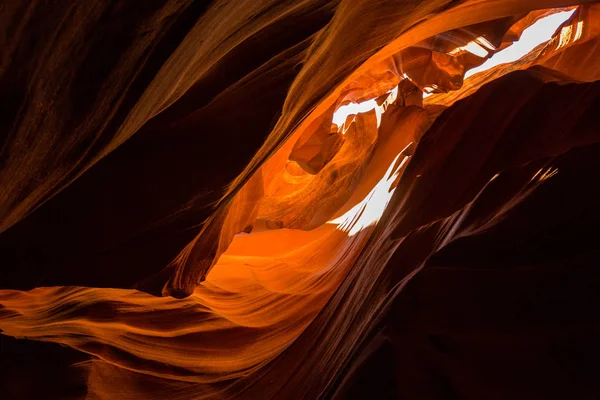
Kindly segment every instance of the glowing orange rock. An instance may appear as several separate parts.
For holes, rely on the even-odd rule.
[[[4,176],[16,178],[7,186],[14,199],[3,193],[1,230],[11,227],[64,183],[90,166],[160,111],[145,133],[163,137],[182,124],[216,118],[215,126],[256,110],[247,102],[235,103],[257,82],[278,82],[281,99],[271,99],[279,118],[254,158],[216,162],[243,165],[230,185],[204,205],[208,219],[192,218],[177,230],[196,235],[162,272],[141,283],[139,289],[86,287],[80,284],[37,288],[31,291],[0,290],[0,328],[9,336],[59,343],[90,355],[87,395],[97,399],[166,397],[179,400],[221,398],[321,398],[344,394],[335,390],[349,386],[363,361],[372,355],[372,334],[392,304],[404,312],[392,315],[394,351],[404,350],[410,360],[423,360],[401,346],[414,335],[426,342],[428,353],[438,354],[440,334],[470,335],[445,316],[462,308],[478,322],[500,315],[512,323],[511,315],[476,309],[478,297],[495,304],[472,284],[456,294],[430,277],[446,276],[431,266],[442,259],[444,268],[452,269],[453,249],[477,247],[478,240],[487,239],[476,260],[486,266],[485,249],[497,250],[512,231],[531,241],[544,235],[537,227],[545,220],[536,214],[536,228],[510,216],[541,193],[563,173],[572,178],[584,167],[597,172],[597,131],[593,119],[599,84],[571,85],[568,80],[597,80],[598,6],[582,6],[549,43],[520,62],[464,80],[465,73],[514,41],[527,26],[546,12],[534,9],[577,2],[492,0],[457,2],[434,0],[419,3],[382,2],[376,10],[366,1],[329,4],[318,1],[277,7],[261,2],[222,3],[210,8],[188,34],[128,113],[116,108],[113,84],[127,81],[133,70],[105,82],[97,112],[82,132],[84,139],[104,125],[101,112],[124,121],[122,127],[92,139],[101,148],[90,158],[73,160],[69,145],[51,154],[35,143],[35,158],[12,162]],[[221,69],[242,45],[253,47],[291,18],[335,14],[306,39],[290,40],[292,44],[212,97],[209,82]],[[19,155],[34,135],[43,92],[32,89],[37,103],[24,108],[24,121],[9,147]],[[224,143],[200,123],[193,133],[224,146],[214,149],[215,159],[245,144],[244,135],[252,131],[251,123],[238,125],[240,142]],[[174,103],[188,88],[191,93],[207,92],[208,103],[178,121],[195,97]],[[338,107],[369,101],[369,111],[349,113],[342,125],[332,123]],[[149,255],[154,253],[141,234],[156,221],[142,221],[130,240]],[[175,11],[170,9],[147,20],[140,32],[159,30]],[[134,58],[123,57],[121,63],[135,63],[146,50],[163,42],[142,36]],[[393,299],[413,281],[423,285],[419,293],[406,294],[416,309]],[[183,183],[224,171],[194,170],[192,160]],[[47,165],[58,166],[48,172],[48,180],[36,183],[34,177]],[[428,384],[422,393],[415,389],[413,398],[433,397]],[[453,91],[457,93],[435,95],[423,101],[423,92]],[[62,127],[47,124],[42,139]],[[298,65],[302,69],[290,88],[283,77],[296,76]],[[255,95],[256,109],[271,100]],[[590,51],[589,61],[577,64],[584,50]],[[458,286],[465,275],[458,274],[448,281]],[[95,256],[83,253],[81,269]],[[397,322],[416,329],[416,333],[393,326]],[[121,258],[134,264],[138,259],[125,252]],[[448,356],[437,364],[452,370]],[[40,121],[53,121],[53,115],[43,112]],[[470,398],[487,398],[479,392],[468,392]],[[493,81],[513,69],[526,69]],[[513,256],[522,250],[500,249]],[[140,76],[154,76],[157,71],[143,71]],[[182,206],[182,213],[200,204]],[[453,316],[467,327],[470,321]],[[541,126],[532,133],[533,120]]]

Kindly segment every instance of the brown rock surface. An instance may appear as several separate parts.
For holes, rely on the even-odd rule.
[[[597,272],[600,192],[595,178],[600,172],[599,6],[592,1],[538,0],[424,0],[419,2],[351,0],[160,2],[15,2],[0,6],[0,139],[0,398],[181,399],[399,399],[592,399],[600,396],[597,378],[600,276]],[[514,43],[533,22],[564,9],[575,11],[549,41],[514,63],[502,65],[464,79],[464,73]],[[336,109],[367,101],[376,108],[349,114],[340,126],[333,123]]]

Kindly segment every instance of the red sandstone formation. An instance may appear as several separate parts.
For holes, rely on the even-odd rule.
[[[600,193],[595,182],[600,169],[600,6],[593,1],[545,0],[300,1],[224,1],[200,2],[166,0],[155,2],[12,2],[0,7],[2,62],[0,71],[2,146],[0,154],[0,398],[179,399],[561,399],[598,398],[600,390],[596,377],[600,276],[596,272]],[[512,61],[486,65],[518,44],[547,18],[560,18],[546,39]]]

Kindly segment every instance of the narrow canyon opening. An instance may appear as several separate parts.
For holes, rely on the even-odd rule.
[[[125,398],[207,399],[212,398],[316,398],[343,397],[351,376],[360,376],[363,360],[358,354],[371,354],[367,342],[397,295],[431,258],[443,257],[446,246],[486,236],[544,183],[562,173],[555,158],[567,151],[551,140],[519,136],[532,122],[518,120],[507,105],[505,130],[515,135],[502,142],[503,132],[483,123],[490,104],[500,103],[503,89],[515,95],[514,103],[531,112],[528,101],[548,91],[568,90],[585,100],[593,91],[582,86],[597,81],[600,6],[592,3],[558,8],[539,8],[510,4],[504,8],[488,6],[477,0],[421,14],[375,49],[328,90],[309,86],[335,77],[306,78],[288,90],[293,94],[312,91],[317,101],[302,103],[289,94],[271,134],[238,177],[224,189],[224,195],[212,204],[210,217],[194,226],[194,237],[161,272],[142,277],[134,289],[67,285],[36,288],[30,291],[0,289],[0,327],[4,336],[58,343],[92,356],[86,365],[88,394],[97,399],[115,398],[114,384]],[[545,153],[527,158],[530,153],[514,150],[515,163],[501,165],[491,143],[512,151],[520,140]],[[584,128],[568,150],[594,142]],[[446,196],[428,194],[436,189],[460,186],[464,191]],[[312,56],[324,65],[315,49],[292,62],[309,65]],[[153,116],[157,120],[182,103],[170,98],[170,103]],[[503,188],[512,195],[500,206],[493,199]],[[503,181],[520,168],[526,169],[527,178]],[[466,156],[475,159],[473,168],[457,166]],[[309,39],[322,46],[328,37],[315,34]],[[401,259],[391,273],[385,266]],[[584,126],[577,120],[564,126]],[[235,89],[244,92],[246,80]],[[271,68],[274,58],[260,67]],[[453,150],[464,145],[471,152]],[[494,113],[498,127],[504,121]],[[482,206],[477,200],[493,198]],[[414,355],[403,348],[407,360]],[[470,23],[459,27],[461,18]]]

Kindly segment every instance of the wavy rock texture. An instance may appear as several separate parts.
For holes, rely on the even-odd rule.
[[[215,1],[206,3],[186,1],[53,3],[38,1],[0,7],[2,58],[0,73],[2,145],[0,156],[0,330],[0,395],[7,398],[177,399],[315,399],[319,398],[500,399],[597,398],[599,276],[596,272],[600,193],[595,182],[600,169],[599,6],[594,2],[548,0],[298,1]],[[547,41],[519,60],[464,78],[466,72],[518,40],[522,32],[540,18],[568,9],[574,13]],[[373,108],[334,124],[334,110],[369,99]]]

